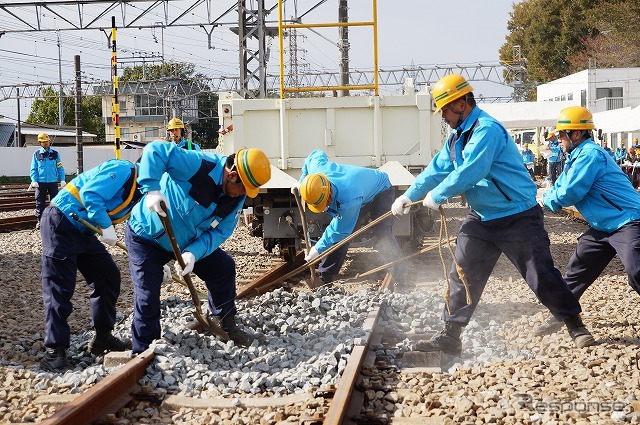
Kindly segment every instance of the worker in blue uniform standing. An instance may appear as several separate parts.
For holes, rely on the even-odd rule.
[[[603,146],[602,146],[604,151],[608,153],[612,158],[614,157],[614,153],[610,147],[608,147],[608,145],[606,141],[604,143],[603,141]]]
[[[178,146],[185,149],[189,150],[193,150],[200,151],[201,149],[199,145],[195,143],[190,140],[186,139],[186,132],[185,127],[183,121],[178,118],[172,118],[169,122],[166,128],[169,135],[169,139]]]
[[[552,154],[547,158],[548,168],[548,176],[552,185],[553,185],[562,171],[562,167],[564,156],[556,133],[552,131],[548,134],[547,138],[548,142],[548,148]]]
[[[623,164],[626,159],[628,155],[627,149],[625,148],[625,144],[623,141],[621,144],[616,150],[613,157],[616,163],[620,166]]]
[[[557,128],[563,148],[569,154],[565,169],[554,187],[544,194],[542,198],[543,205],[553,211],[573,205],[590,225],[589,229],[579,237],[576,248],[567,266],[564,278],[575,297],[579,299],[617,254],[624,266],[628,276],[628,284],[640,295],[640,200],[640,194],[634,189],[626,175],[616,164],[607,152],[593,141],[591,132],[594,128],[592,115],[588,109],[578,106],[572,106],[562,110],[557,121]],[[557,331],[559,327],[556,320],[550,318],[535,332],[540,335]]]
[[[576,346],[585,347],[596,343],[580,318],[581,307],[554,266],[550,251],[550,242],[543,223],[543,210],[536,203],[537,188],[524,168],[516,145],[500,123],[476,106],[471,86],[461,75],[449,74],[438,81],[431,91],[438,111],[442,110],[442,118],[453,130],[442,150],[436,154],[428,166],[416,179],[409,189],[393,203],[392,212],[396,215],[406,214],[410,203],[424,197],[423,206],[436,210],[449,198],[464,193],[471,210],[459,230],[455,252],[455,259],[466,276],[468,286],[461,279],[454,263],[449,274],[450,282],[450,300],[443,312],[444,329],[430,340],[418,341],[415,349],[423,351],[439,351],[458,356],[462,350],[460,335],[470,320],[492,271],[501,254],[505,255],[518,270],[540,302],[547,307],[556,318],[564,322]]]
[[[136,181],[137,169],[133,163],[121,160],[110,160],[77,176],[62,189],[43,213],[41,221],[42,251],[42,271],[41,275],[45,316],[45,341],[46,353],[41,362],[42,367],[52,371],[61,372],[70,368],[66,353],[70,343],[70,329],[67,320],[73,309],[71,299],[75,290],[78,270],[92,289],[90,296],[91,324],[95,332],[87,347],[92,354],[101,355],[108,351],[121,351],[131,348],[131,342],[118,339],[112,335],[116,317],[116,302],[120,294],[121,278],[119,269],[101,241],[111,246],[115,245],[117,239],[114,225],[126,219],[135,203],[142,197]],[[74,214],[101,229],[102,235],[97,238],[86,226],[70,217]]]
[[[529,150],[529,145],[525,143],[524,148],[521,153],[523,162],[533,181],[535,181],[534,166],[535,157],[533,151]]]
[[[358,166],[344,165],[329,161],[325,153],[320,150],[314,150],[305,160],[299,182],[293,185],[299,188],[301,198],[314,213],[329,213],[333,218],[319,239],[306,255],[305,260],[310,261],[348,236],[354,231],[359,219],[370,213],[371,221],[388,212],[395,196],[395,192],[386,173],[382,171]],[[378,238],[378,246],[386,259],[393,261],[401,257],[400,249],[392,231],[393,217],[389,217],[376,225],[375,232]],[[345,260],[349,245],[346,243],[322,259],[317,269],[324,284],[332,282]],[[404,278],[404,265],[399,264],[391,267],[389,271],[398,283]]]
[[[165,214],[160,204],[165,203],[186,268],[178,270],[183,276],[192,271],[203,280],[209,291],[209,311],[220,318],[220,326],[237,345],[250,345],[253,337],[240,329],[235,320],[236,272],[233,258],[219,247],[233,234],[247,196],[256,198],[260,187],[270,179],[271,173],[269,158],[259,149],[241,149],[236,153],[228,156],[185,150],[172,143],[151,142],[143,150],[138,181],[145,196],[133,210],[126,229],[126,244],[129,251],[130,270],[135,292],[132,328],[132,354],[141,353],[161,335],[160,318],[160,290],[163,279],[163,265],[175,257],[170,243],[158,214]]]
[[[35,190],[36,207],[35,214],[37,220],[36,229],[40,229],[40,219],[44,210],[47,205],[47,194],[51,200],[58,194],[58,183],[62,188],[66,184],[65,177],[65,172],[59,152],[51,148],[51,140],[47,133],[42,132],[37,137],[38,142],[41,146],[33,155],[30,171],[30,176],[31,182],[28,190]]]

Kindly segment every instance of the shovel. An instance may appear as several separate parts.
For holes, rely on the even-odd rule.
[[[311,248],[309,240],[308,233],[306,217],[301,199],[298,188],[294,188],[293,193],[296,201],[302,224],[304,237],[305,241],[305,253],[308,254]],[[310,275],[310,281],[309,285],[312,290],[320,286],[321,286],[315,273],[315,269],[314,265],[309,267]]]
[[[194,314],[199,323],[200,323],[207,329],[225,341],[229,341],[229,336],[219,325],[212,321],[210,317],[206,315],[203,315],[200,302],[197,292],[189,274],[183,276],[188,288],[196,310]],[[177,244],[166,206],[163,202],[161,206],[165,214],[165,216],[158,214],[171,245],[175,256],[181,268],[184,269],[185,265],[180,248]]]

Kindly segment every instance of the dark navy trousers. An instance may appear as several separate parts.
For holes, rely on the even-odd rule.
[[[482,222],[477,214],[472,210],[463,223],[458,235],[455,256],[467,278],[471,297],[471,304],[467,306],[465,289],[453,262],[450,271],[450,314],[445,307],[442,317],[444,321],[451,321],[466,325],[470,320],[476,308],[491,273],[500,255],[504,254],[514,265],[541,303],[549,309],[556,319],[561,320],[577,315],[581,312],[580,304],[570,291],[559,270],[555,268],[550,251],[550,241],[543,223],[544,214],[540,206],[536,206],[526,211],[503,218]]]
[[[579,299],[587,289],[599,276],[613,258],[617,254],[623,264],[628,275],[628,284],[640,295],[640,219],[628,223],[612,233],[607,233],[590,228],[585,233],[579,237],[577,246],[570,260],[564,277],[575,297]]]
[[[161,336],[160,315],[160,295],[163,278],[163,265],[170,261],[175,259],[173,252],[167,251],[154,241],[138,235],[127,225],[126,234],[126,243],[129,253],[131,278],[134,286],[134,313],[132,325],[132,353],[136,354],[146,350],[153,341]],[[212,314],[223,316],[236,313],[235,301],[236,291],[235,282],[236,272],[234,259],[219,247],[212,254],[197,261],[192,272],[204,281],[209,293],[208,305]]]
[[[73,309],[71,299],[75,291],[77,270],[81,273],[92,290],[90,297],[91,327],[107,331],[113,330],[116,318],[116,302],[120,293],[121,276],[118,268],[113,259],[104,246],[94,235],[80,232],[58,208],[50,206],[45,209],[41,218],[42,254],[41,276],[45,317],[45,346],[52,348],[57,346],[70,347],[70,330],[67,320]]]
[[[392,215],[379,223],[373,228],[378,239],[377,246],[385,263],[391,262],[401,258],[401,251],[393,232],[392,228],[393,224],[393,217]],[[370,213],[371,219],[374,220],[390,211],[391,206],[395,199],[395,189],[392,187],[381,192],[370,202],[362,206],[359,214],[358,221]],[[339,272],[345,260],[350,243],[347,243],[330,254],[319,263],[318,272],[324,275],[334,275]],[[399,263],[390,267],[389,272],[396,278],[402,277],[406,269],[406,265]]]
[[[51,182],[47,183],[43,182],[38,182],[38,186],[35,191],[35,197],[36,203],[35,216],[39,222],[45,208],[49,205],[48,204],[51,199],[52,200],[57,194],[59,190],[58,187],[58,182]],[[49,195],[49,201],[47,199],[47,195]]]

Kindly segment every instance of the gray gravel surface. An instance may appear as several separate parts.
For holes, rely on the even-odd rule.
[[[367,393],[369,404],[399,423],[404,418],[429,418],[437,423],[585,423],[640,422],[640,367],[638,359],[640,296],[628,290],[625,272],[616,258],[583,297],[584,320],[600,344],[581,350],[575,349],[564,331],[545,337],[532,337],[532,329],[544,320],[545,312],[511,264],[502,256],[473,319],[463,334],[463,355],[444,359],[444,373],[401,372],[389,378],[395,391]],[[280,290],[239,304],[241,326],[264,337],[265,343],[242,349],[184,329],[193,318],[184,288],[167,282],[164,287],[163,338],[153,347],[158,356],[145,379],[172,394],[193,397],[263,397],[307,393],[311,388],[336,381],[354,341],[364,337],[360,324],[370,309],[381,304],[387,333],[397,341],[393,347],[378,347],[378,354],[393,357],[412,348],[407,334],[439,330],[445,287],[439,254],[435,250],[411,262],[413,294],[379,294],[368,285],[339,285],[312,293],[297,284],[295,292]],[[88,325],[88,290],[79,275],[71,323],[74,336],[70,351],[78,368],[64,375],[50,374],[37,367],[43,352],[42,340],[43,326],[39,274],[41,244],[35,230],[0,235],[0,268],[0,383],[0,423],[39,421],[51,413],[53,408],[33,403],[42,394],[79,393],[109,372],[83,349],[91,335]],[[252,409],[193,409],[165,410],[143,404],[126,409],[123,413],[138,423],[290,423],[320,404],[312,399],[300,406],[257,411]],[[225,246],[238,263],[239,279],[271,265],[274,257],[264,252],[259,239],[249,237],[247,230],[241,227]],[[548,212],[546,221],[557,266],[562,270],[574,248],[576,238],[586,227]],[[132,296],[126,256],[114,248],[112,252],[123,273],[122,295],[118,303],[120,335],[128,335]],[[459,204],[447,206],[450,233],[455,234],[465,210]],[[351,253],[347,266],[356,268],[368,259],[367,252]]]

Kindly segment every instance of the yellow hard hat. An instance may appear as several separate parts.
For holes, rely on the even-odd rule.
[[[43,132],[39,134],[38,135],[37,139],[39,143],[46,142],[50,142],[50,139],[47,133]]]
[[[184,129],[184,123],[178,118],[172,118],[169,122],[166,128],[168,130],[176,129],[181,128],[179,129]]]
[[[257,196],[260,187],[269,181],[271,177],[271,168],[269,159],[264,152],[259,149],[253,148],[249,149],[241,149],[236,153],[234,161],[236,169],[245,188],[247,196],[253,198]]]
[[[317,213],[325,212],[329,201],[331,188],[328,177],[322,173],[308,174],[302,181],[300,188],[300,196],[307,204],[310,210]]]
[[[561,110],[557,120],[556,131],[569,130],[592,130],[596,128],[593,122],[593,117],[590,111],[586,108],[579,106],[571,106]]]
[[[434,114],[440,111],[442,107],[455,100],[473,91],[472,87],[465,78],[457,74],[449,74],[440,79],[434,86],[432,90],[432,96],[435,102],[436,108],[437,108]]]
[[[547,134],[546,140],[549,140],[556,136],[556,135],[555,131],[552,131]]]

